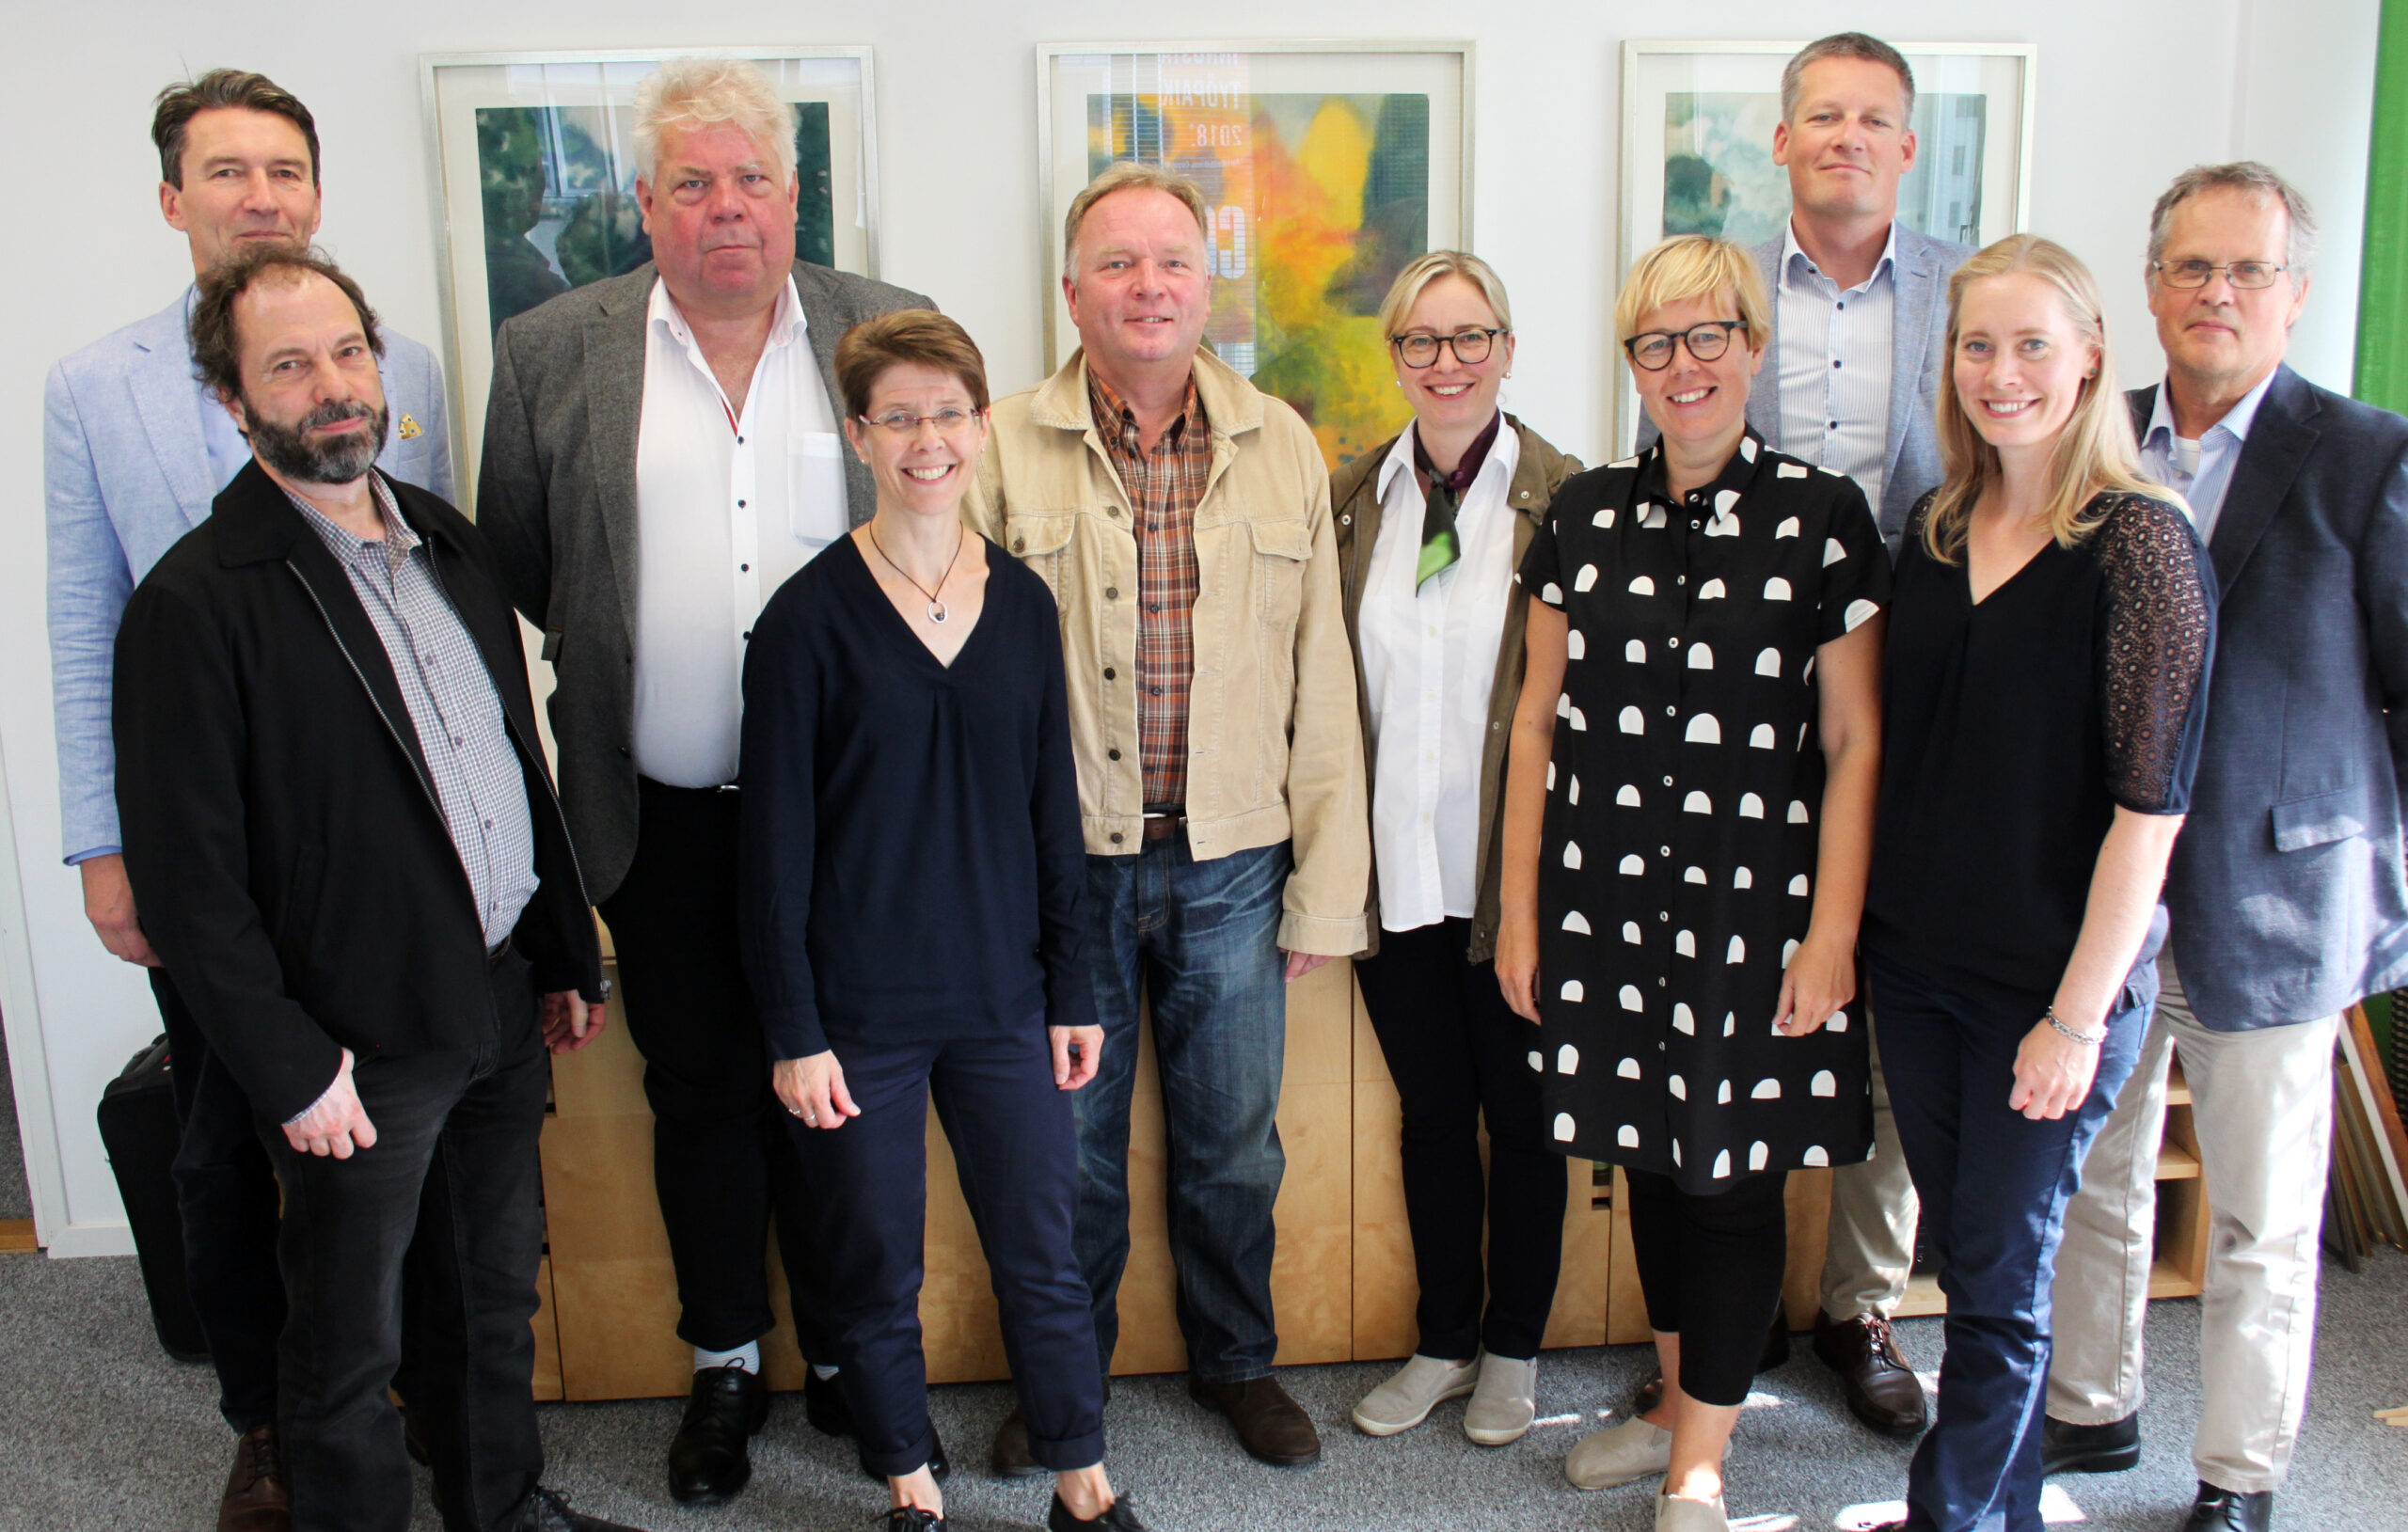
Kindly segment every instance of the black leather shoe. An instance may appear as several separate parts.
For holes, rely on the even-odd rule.
[[[2247,1493],[2227,1491],[2200,1480],[2195,1502],[2184,1525],[2184,1532],[2269,1532],[2273,1524],[2273,1493],[2270,1491]]]
[[[1791,1336],[1784,1311],[1777,1308],[1756,1370],[1759,1375],[1774,1370],[1787,1363],[1792,1353]],[[1651,1369],[1646,1380],[1633,1397],[1628,1413],[1631,1418],[1642,1417],[1659,1408],[1663,1400],[1664,1383],[1660,1365]]]
[[[1022,1409],[1016,1404],[1007,1413],[995,1432],[990,1452],[990,1472],[995,1477],[1003,1478],[1029,1477],[1043,1475],[1047,1471],[1034,1459]]]
[[[941,1484],[950,1477],[951,1468],[948,1456],[941,1436],[932,1426],[930,1455],[927,1464],[932,1477]],[[888,1477],[872,1469],[864,1457],[860,1460],[863,1474],[882,1486],[888,1482]]]
[[[2129,1470],[2138,1463],[2140,1453],[2140,1432],[2136,1414],[2102,1425],[2074,1425],[2044,1417],[2042,1459],[2044,1476],[2065,1473],[2100,1474]]]
[[[803,1391],[806,1418],[810,1425],[823,1434],[837,1437],[854,1434],[855,1426],[849,1403],[841,1385],[841,1374],[822,1378],[816,1369],[807,1367]]]
[[[943,1532],[948,1524],[942,1516],[919,1507],[896,1507],[888,1511],[882,1521],[882,1532]]]
[[[1053,1498],[1047,1521],[1048,1532],[1078,1532],[1082,1529],[1100,1529],[1103,1532],[1147,1532],[1145,1525],[1124,1495],[1094,1519],[1080,1519],[1072,1513],[1057,1493]]]
[[[764,1380],[737,1364],[695,1370],[689,1402],[669,1451],[669,1473],[672,1496],[681,1504],[716,1505],[727,1503],[744,1488],[750,1477],[749,1439],[762,1429],[768,1410],[768,1393]]]
[[[1922,1432],[1928,1424],[1928,1407],[1923,1385],[1900,1353],[1888,1318],[1877,1312],[1836,1322],[1818,1313],[1814,1343],[1814,1352],[1842,1378],[1848,1408],[1865,1425],[1887,1435],[1909,1436]]]
[[[538,1487],[521,1503],[517,1519],[512,1525],[512,1532],[642,1532],[638,1528],[574,1511],[565,1496],[552,1491]]]

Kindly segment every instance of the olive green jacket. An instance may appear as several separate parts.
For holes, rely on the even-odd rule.
[[[1498,923],[1502,850],[1496,829],[1504,798],[1506,754],[1525,668],[1526,600],[1509,603],[1490,701],[1489,719],[1481,754],[1481,797],[1477,859],[1481,869],[1467,962],[1491,960]],[[1376,794],[1369,692],[1361,671],[1360,605],[1383,516],[1378,498],[1378,471],[1394,447],[1394,436],[1339,470],[1331,489],[1346,628],[1354,650],[1369,797]],[[1516,570],[1563,481],[1583,469],[1579,460],[1560,451],[1509,413],[1505,420],[1519,436],[1519,462],[1507,492],[1507,507],[1519,514],[1513,525],[1513,564]],[[1365,956],[1376,953],[1380,930],[1374,867]]]

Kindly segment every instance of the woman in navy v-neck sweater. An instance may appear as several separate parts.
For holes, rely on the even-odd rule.
[[[868,526],[832,545],[777,591],[752,631],[745,670],[742,751],[741,923],[744,955],[774,1062],[772,1076],[817,1201],[815,1231],[831,1259],[830,1327],[864,1465],[889,1478],[893,1532],[943,1527],[918,1315],[926,1196],[925,1111],[933,1098],[990,1265],[1034,1457],[1058,1475],[1051,1528],[1140,1526],[1101,1472],[1102,1389],[1087,1291],[1071,1247],[1078,1165],[1069,1094],[1092,1077],[1101,1044],[1081,940],[1085,859],[1057,616],[1042,579],[960,524],[958,505],[985,442],[988,396],[976,349],[958,326],[929,310],[905,310],[857,325],[836,352],[848,435],[879,482],[879,513]]]

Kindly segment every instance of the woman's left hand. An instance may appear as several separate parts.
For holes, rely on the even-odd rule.
[[[1786,1037],[1805,1037],[1822,1027],[1833,1014],[1854,998],[1857,989],[1854,941],[1823,935],[1811,929],[1785,969],[1773,1028]]]
[[[1103,1029],[1099,1025],[1075,1027],[1053,1026],[1048,1028],[1057,1089],[1075,1092],[1093,1079],[1098,1070],[1103,1045]]]
[[[2089,1093],[2097,1069],[2101,1045],[2078,1043],[2043,1019],[2029,1032],[2019,1049],[2014,1066],[2015,1084],[2007,1105],[2033,1121],[2058,1119],[2082,1104]],[[2102,1033],[2103,1025],[2094,1021],[2088,1030]]]

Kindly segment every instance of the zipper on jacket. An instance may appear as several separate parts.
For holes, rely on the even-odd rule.
[[[283,561],[299,582],[319,613],[337,647],[358,681],[391,738],[404,754],[431,806],[449,829],[449,824],[435,788],[368,682],[363,671],[345,644],[315,590],[290,558]]]

